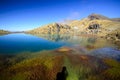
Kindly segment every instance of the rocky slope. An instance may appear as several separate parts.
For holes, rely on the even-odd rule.
[[[75,29],[76,27],[76,32],[84,34],[97,34],[99,36],[105,36],[110,33],[120,28],[120,22],[116,21],[114,21],[106,17],[100,15],[94,14],[89,15],[88,17],[81,20],[71,22],[70,24],[69,22],[69,25],[74,27]]]
[[[88,16],[88,17],[81,20],[75,20],[65,24],[55,23],[46,25],[29,31],[27,31],[27,33],[36,34],[36,33],[39,34],[72,34],[77,35],[86,34],[90,34],[100,36],[108,36],[110,34],[117,34],[113,32],[117,32],[116,31],[118,32],[120,29],[120,25],[119,18],[115,18],[111,19],[107,17],[97,14],[92,14]]]
[[[53,23],[51,24],[49,24],[35,29],[28,31],[28,33],[33,33],[46,34],[60,34],[58,33],[62,34],[67,33],[71,33],[71,26],[63,24]]]

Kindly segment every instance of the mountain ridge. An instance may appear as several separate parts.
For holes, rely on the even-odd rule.
[[[105,36],[110,33],[120,28],[120,24],[119,20],[120,18],[109,18],[105,16],[98,14],[90,14],[89,16],[80,20],[74,20],[69,23],[65,24],[59,23],[53,23],[40,27],[37,28],[26,32],[26,33],[35,34],[72,34],[76,35],[83,34],[90,34],[100,36]]]
[[[91,13],[93,14],[91,14],[87,17],[91,20],[96,20],[94,19],[101,20],[109,20],[111,19],[107,17],[99,14]]]

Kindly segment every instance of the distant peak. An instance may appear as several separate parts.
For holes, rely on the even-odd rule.
[[[109,18],[105,16],[98,14],[93,13],[91,14],[87,17],[91,20],[96,20],[94,19],[101,20],[106,20],[107,19],[108,21]]]

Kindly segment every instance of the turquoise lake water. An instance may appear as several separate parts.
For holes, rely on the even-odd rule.
[[[49,50],[58,48],[62,46],[68,45],[70,45],[64,42],[55,42],[51,41],[41,38],[36,37],[28,34],[20,33],[18,34],[10,34],[2,36],[0,36],[0,54],[11,54],[23,52],[35,52],[45,50]]]
[[[33,35],[21,33],[18,33],[14,34],[9,34],[0,36],[0,54],[17,54],[25,52],[36,52],[46,50],[54,50],[64,46],[72,47],[73,48],[77,51],[84,53],[88,53],[92,55],[101,56],[99,57],[109,56],[113,58],[114,58],[114,57],[119,59],[120,57],[120,50],[117,50],[117,46],[110,42],[102,38],[98,38],[94,36],[91,37],[85,36],[62,35],[38,35],[40,34]]]

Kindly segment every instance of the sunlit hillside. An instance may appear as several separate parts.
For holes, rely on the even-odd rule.
[[[81,20],[74,20],[68,23],[64,24],[60,23],[62,24],[58,23],[49,24],[45,26],[43,26],[26,32],[28,33],[32,33],[32,34],[36,33],[43,34],[77,34],[75,35],[84,34],[92,34],[100,36],[105,36],[110,33],[116,30],[120,29],[120,25],[119,18],[117,19],[111,19],[107,17],[100,15],[96,14],[92,14],[87,17]]]
[[[0,30],[0,35],[5,34],[11,33],[8,31],[4,30]]]

